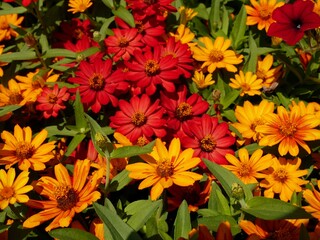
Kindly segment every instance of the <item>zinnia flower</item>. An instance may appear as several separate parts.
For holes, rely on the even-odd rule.
[[[0,42],[6,40],[10,40],[12,36],[13,37],[17,37],[18,35],[18,34],[15,30],[10,27],[10,25],[15,25],[13,26],[19,27],[22,22],[24,18],[25,17],[18,17],[18,15],[16,14],[9,14],[7,15],[1,15],[0,18]]]
[[[180,14],[180,24],[186,25],[189,21],[193,19],[198,13],[198,12],[191,8],[188,8],[184,6],[180,6],[180,9],[179,7],[178,11]]]
[[[282,66],[280,65],[274,68],[272,68],[273,62],[273,56],[270,54],[269,54],[265,56],[263,60],[259,59],[258,61],[256,74],[258,79],[262,79],[263,81],[262,85],[266,88],[269,88],[272,84],[273,83],[277,81],[281,74],[281,70]]]
[[[208,72],[210,73],[214,72],[218,68],[224,68],[230,72],[236,72],[238,69],[233,65],[242,63],[243,55],[237,56],[233,50],[227,50],[231,44],[231,39],[225,39],[222,37],[218,37],[213,41],[208,37],[203,37],[198,40],[206,46],[204,47],[200,46],[196,46],[192,48],[193,53],[194,52],[193,56],[197,61],[204,62],[201,67],[202,68],[208,67]]]
[[[309,181],[301,179],[300,177],[307,175],[308,171],[307,169],[303,170],[299,170],[301,163],[301,158],[296,158],[292,160],[281,157],[279,159],[275,158],[272,159],[272,163],[271,167],[263,172],[263,173],[267,175],[260,183],[261,188],[266,188],[263,195],[270,198],[274,198],[274,194],[279,194],[280,199],[286,202],[290,200],[292,196],[293,192],[298,192],[297,193],[302,191],[301,185],[307,184]]]
[[[54,157],[52,151],[55,147],[55,142],[43,143],[47,136],[48,132],[44,129],[33,138],[32,137],[32,131],[30,127],[26,127],[22,128],[18,125],[15,125],[13,136],[9,131],[4,131],[0,134],[5,144],[0,144],[0,166],[5,164],[6,169],[17,163],[20,170],[27,170],[30,168],[36,171],[44,170],[46,166],[44,164]]]
[[[194,40],[195,36],[195,34],[187,27],[183,24],[180,24],[177,29],[175,34],[173,33],[169,33],[170,36],[174,36],[176,41],[180,41],[183,44],[188,44],[192,51],[192,48],[194,46],[198,44],[191,41]]]
[[[27,204],[29,207],[43,210],[33,215],[24,221],[23,227],[28,228],[33,228],[53,218],[53,220],[45,229],[46,231],[50,231],[55,228],[62,227],[68,227],[70,224],[75,214],[83,211],[91,204],[99,199],[101,195],[96,189],[100,182],[102,171],[97,172],[91,176],[89,176],[90,166],[90,160],[78,160],[75,164],[73,173],[73,177],[70,177],[67,168],[60,163],[54,167],[54,172],[55,178],[45,176],[40,178],[35,185],[35,191],[49,200],[29,200]]]
[[[91,0],[69,0],[68,5],[71,8],[67,10],[69,11],[67,12],[72,12],[74,14],[79,12],[80,13],[81,13],[88,9],[92,4]]]
[[[8,63],[6,62],[0,62],[0,77],[2,77],[4,73],[2,67],[8,65]],[[4,47],[4,45],[0,45],[0,55],[2,55]]]
[[[126,136],[131,142],[135,142],[140,137],[144,136],[147,138],[154,136],[159,137],[164,137],[166,134],[164,127],[166,120],[162,118],[164,113],[164,109],[159,106],[159,99],[152,103],[147,95],[143,94],[140,98],[138,96],[134,96],[130,99],[130,103],[124,100],[119,100],[119,105],[120,111],[117,111],[115,115],[110,117],[110,127],[115,128],[116,131]]]
[[[266,175],[260,172],[268,168],[272,165],[272,155],[268,154],[263,156],[263,151],[260,149],[255,150],[250,157],[247,149],[241,148],[239,151],[239,156],[238,158],[231,154],[226,154],[226,158],[230,165],[225,165],[223,166],[232,172],[241,180],[246,184],[253,183],[258,183],[257,178],[264,178]]]
[[[139,162],[127,165],[126,169],[130,172],[128,177],[135,179],[144,179],[139,185],[139,190],[152,186],[150,194],[151,200],[156,200],[160,196],[164,189],[171,187],[174,184],[178,186],[190,186],[196,181],[201,179],[202,175],[189,171],[187,171],[197,166],[202,161],[197,157],[193,157],[193,149],[190,148],[183,151],[180,148],[180,141],[178,138],[174,138],[171,142],[168,149],[166,148],[164,143],[157,137],[153,151],[149,154],[141,155],[141,157],[146,163]]]
[[[0,106],[14,105],[18,105],[22,106],[26,104],[28,101],[32,99],[30,96],[31,95],[23,96],[23,92],[20,87],[20,86],[15,80],[11,79],[8,82],[8,88],[4,87],[1,83],[0,86]]]
[[[54,89],[47,88],[49,87],[44,87],[42,92],[40,96],[37,99],[38,104],[36,105],[36,109],[40,111],[43,111],[43,114],[44,118],[57,117],[60,110],[62,110],[66,108],[64,104],[64,102],[68,101],[70,95],[71,94],[67,93],[68,89],[67,87],[64,87],[60,89],[59,88],[57,84],[55,84],[53,88]]]
[[[291,4],[288,3],[278,8],[273,12],[272,17],[275,21],[275,22],[271,24],[269,29],[267,33],[269,36],[273,36],[280,37],[290,45],[294,45],[303,38],[304,32],[308,30],[313,29],[320,27],[320,16],[314,12],[313,13],[314,3],[309,0],[304,1],[298,0]]]
[[[272,14],[275,9],[283,5],[285,3],[283,2],[278,2],[275,0],[260,0],[260,4],[255,0],[250,0],[250,2],[253,7],[246,5],[245,4],[246,11],[248,15],[246,24],[249,25],[254,25],[258,24],[258,29],[261,30],[266,29],[264,30],[268,31],[270,24],[274,22],[272,18]]]
[[[26,185],[29,180],[29,172],[27,171],[23,171],[16,177],[16,172],[14,168],[9,168],[7,172],[3,169],[0,169],[0,209],[3,210],[10,204],[15,204],[16,202],[20,203],[24,203],[28,201],[29,197],[25,194],[28,192],[32,190],[34,188],[30,185]]]
[[[257,132],[263,134],[263,135],[259,142],[259,145],[264,146],[273,146],[279,143],[278,150],[281,156],[285,156],[288,152],[293,156],[297,156],[299,152],[299,144],[308,154],[312,153],[309,147],[305,141],[312,141],[320,139],[320,130],[315,129],[319,124],[319,119],[313,114],[308,114],[301,116],[300,108],[297,106],[292,107],[289,113],[282,105],[277,108],[277,114],[273,113],[268,114],[264,116],[265,124],[257,126],[256,129]]]
[[[195,83],[198,89],[203,89],[214,84],[215,82],[216,81],[212,79],[212,74],[210,73],[205,76],[203,72],[203,71],[199,70],[201,71],[196,71],[194,72],[194,76],[192,78],[193,82]]]
[[[247,72],[244,74],[242,70],[237,75],[236,73],[235,78],[230,78],[230,81],[229,86],[235,89],[240,89],[240,96],[244,96],[246,94],[250,96],[258,95],[262,95],[260,89],[262,88],[262,84],[263,80],[262,79],[258,79],[256,74],[254,74],[251,72]]]
[[[189,121],[187,125],[183,125],[183,131],[185,135],[181,137],[182,146],[185,148],[190,148],[194,149],[194,155],[201,158],[205,158],[213,162],[220,164],[227,164],[225,157],[226,153],[235,154],[231,147],[235,142],[235,138],[231,134],[229,130],[227,122],[218,122],[218,117],[212,117],[206,114],[204,114],[200,119],[196,119]],[[200,166],[205,168],[205,164],[201,162]]]
[[[308,212],[315,218],[319,220],[320,218],[320,192],[316,190],[314,186],[312,186],[312,190],[308,189],[307,189],[303,191],[303,195],[304,199],[308,202],[309,206],[303,206],[304,209]],[[317,180],[318,190],[320,186],[320,182],[319,180],[318,181]]]
[[[35,3],[39,0],[22,0],[22,5],[26,7],[29,6],[33,1]],[[14,2],[14,0],[2,0],[5,2]]]
[[[86,61],[82,61],[79,66],[78,71],[75,72],[76,76],[67,80],[70,82],[80,84],[80,86],[71,90],[72,92],[76,92],[79,89],[81,100],[84,103],[89,105],[94,113],[98,113],[101,109],[102,105],[107,105],[110,101],[113,107],[118,106],[118,99],[115,95],[128,90],[128,84],[124,82],[121,75],[117,73],[112,73],[112,61],[108,58],[105,62],[101,59],[97,58],[94,62],[90,63]]]

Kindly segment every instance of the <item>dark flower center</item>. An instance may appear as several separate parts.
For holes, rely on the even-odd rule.
[[[140,112],[136,112],[131,118],[132,123],[137,126],[139,127],[146,123],[147,118],[146,117],[144,114],[145,113]]]
[[[294,124],[290,122],[284,122],[286,123],[282,123],[279,130],[280,130],[281,135],[285,136],[286,137],[292,137],[295,133],[297,129],[297,128],[296,124]]]
[[[103,88],[105,84],[105,83],[104,79],[102,75],[97,73],[93,73],[95,74],[89,79],[89,84],[90,88],[95,90],[99,90],[103,89]]]
[[[137,21],[136,24],[136,28],[137,28],[139,33],[141,33],[145,30],[144,23],[143,25],[142,21]]]
[[[53,104],[57,102],[58,98],[55,94],[51,93],[48,95],[48,102],[52,104]]]
[[[223,60],[224,58],[223,52],[219,50],[212,50],[209,55],[209,58],[211,62],[219,62]]]
[[[119,39],[119,47],[124,48],[128,46],[129,45],[129,41],[126,39],[128,38],[122,37]]]
[[[170,161],[162,161],[160,162],[159,162],[157,167],[156,170],[158,176],[163,177],[169,177],[173,175],[174,171],[172,164]]]
[[[302,25],[302,23],[300,19],[298,19],[294,21],[294,25],[296,29],[300,30]]]
[[[257,70],[256,75],[257,75],[257,79],[260,79],[265,80],[267,77],[266,71],[262,70]]]
[[[154,76],[158,74],[160,69],[160,67],[158,63],[158,61],[154,60],[148,60],[145,65],[145,71],[148,77],[149,76]]]
[[[283,183],[287,180],[288,176],[287,175],[287,171],[283,168],[279,168],[281,169],[276,170],[273,174],[275,180],[279,182]]]
[[[0,194],[0,200],[4,199],[8,199],[12,197],[13,195],[14,197],[14,189],[11,187],[3,187],[5,188],[1,189]]]
[[[240,163],[239,174],[242,178],[243,177],[250,176],[251,174],[252,169],[250,165],[245,163],[242,163],[241,165]]]
[[[57,207],[64,211],[66,211],[74,207],[78,201],[78,196],[74,189],[68,186],[60,186],[55,189],[54,194],[55,197],[57,202]]]
[[[202,151],[207,152],[212,152],[214,149],[216,145],[216,144],[215,140],[213,140],[211,135],[208,135],[204,137],[200,142],[200,147]]]
[[[19,93],[12,93],[11,95],[10,93],[9,100],[10,104],[16,105],[14,104],[20,104],[20,103],[23,99],[22,95]]]
[[[189,104],[185,102],[184,102],[180,104],[179,105],[176,110],[176,116],[178,119],[183,121],[184,120],[189,117],[192,113],[192,106]]]
[[[18,142],[16,148],[16,154],[15,152],[16,157],[20,160],[28,159],[32,157],[35,151],[33,146],[30,143],[26,142]]]
[[[291,231],[288,231],[290,230],[286,228],[282,229],[281,228],[271,233],[269,233],[267,239],[274,240],[289,240],[297,238],[294,236],[293,235]]]

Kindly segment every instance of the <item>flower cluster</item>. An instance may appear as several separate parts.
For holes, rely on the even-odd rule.
[[[1,239],[22,239],[37,237],[44,239],[66,239],[72,235],[80,239],[280,239],[320,239],[320,233],[320,157],[320,103],[319,98],[320,68],[320,1],[306,0],[285,1],[267,0],[235,1],[226,0],[208,1],[150,0],[100,1],[87,0],[51,1],[25,0],[21,1],[5,0],[0,5],[0,206]]]

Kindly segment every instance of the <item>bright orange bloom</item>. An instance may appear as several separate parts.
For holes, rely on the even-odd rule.
[[[303,196],[305,199],[309,204],[309,206],[302,207],[314,217],[320,220],[320,192],[315,189],[315,187],[314,186],[312,190],[308,189],[307,189],[303,192]],[[317,186],[318,184],[318,189],[320,189],[320,181],[318,180]]]
[[[53,220],[45,229],[46,231],[50,231],[55,228],[62,227],[68,227],[70,224],[75,214],[81,212],[91,204],[99,199],[101,195],[96,189],[99,184],[102,177],[102,171],[97,172],[91,176],[89,176],[90,166],[90,160],[86,159],[87,160],[77,160],[74,167],[73,177],[70,177],[67,168],[61,164],[55,165],[54,170],[55,178],[45,176],[40,178],[34,187],[37,193],[49,199],[47,200],[29,200],[27,204],[29,207],[43,210],[33,215],[23,222],[23,227],[28,228],[33,228],[53,218]]]
[[[263,81],[262,85],[266,88],[272,87],[270,86],[277,81],[281,75],[281,71],[282,65],[278,65],[277,67],[273,68],[273,57],[271,54],[267,54],[262,60],[259,58],[257,66],[257,69],[256,74],[258,79],[262,79]]]
[[[8,65],[8,63],[6,62],[0,62],[0,77],[2,77],[4,73],[2,67]],[[3,53],[4,45],[0,45],[0,55]]]
[[[292,107],[291,111],[287,111],[282,105],[277,108],[277,114],[273,113],[264,116],[266,124],[257,126],[256,131],[264,135],[259,141],[259,145],[264,146],[273,146],[279,143],[278,150],[281,156],[285,155],[289,152],[293,156],[297,156],[299,152],[299,144],[307,153],[311,154],[311,150],[305,141],[312,141],[320,139],[320,130],[315,129],[319,124],[319,119],[312,114],[306,114],[301,117],[301,109],[297,106]]]
[[[7,14],[9,15],[4,15],[0,16],[0,42],[6,40],[10,40],[12,36],[13,37],[17,37],[18,35],[18,33],[11,28],[10,25],[10,24],[16,26],[16,27],[20,27],[20,25],[22,22],[24,18],[25,17],[18,17],[18,15],[16,14]]]
[[[79,13],[77,12],[81,13],[83,12],[91,6],[92,4],[91,0],[69,0],[68,6],[71,8],[67,10],[69,11],[67,12],[72,12],[74,14]]]
[[[20,86],[15,80],[12,79],[8,81],[8,88],[4,87],[1,83],[0,86],[0,106],[14,105],[18,105],[22,106],[26,104],[30,99],[31,101],[31,95],[27,95],[23,94],[23,92]]]
[[[90,233],[94,234],[99,240],[105,240],[104,235],[104,225],[103,227],[104,223],[103,223],[100,218],[94,218],[90,225]]]
[[[258,78],[256,74],[251,73],[253,72],[248,72],[244,73],[241,69],[240,73],[235,75],[235,78],[230,78],[230,81],[229,86],[235,89],[239,89],[240,91],[240,96],[244,96],[246,94],[250,96],[258,95],[262,95],[260,90],[263,86],[262,84],[263,80]]]

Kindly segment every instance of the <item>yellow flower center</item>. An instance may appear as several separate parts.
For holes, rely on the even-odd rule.
[[[189,104],[185,102],[181,103],[180,103],[176,110],[176,117],[181,120],[184,120],[192,114],[192,106]]]
[[[294,136],[295,132],[296,132],[297,128],[296,124],[292,123],[288,121],[285,121],[287,122],[281,124],[279,128],[281,135],[282,135],[286,137],[290,137]]]
[[[281,169],[276,170],[273,175],[274,175],[274,179],[279,182],[283,183],[287,180],[288,176],[287,171],[283,168],[279,168]]]
[[[16,157],[20,160],[28,159],[32,157],[35,151],[34,147],[30,144],[31,143],[20,141],[22,142],[18,142],[16,148],[16,154],[15,152]]]
[[[241,87],[244,92],[251,90],[250,89],[250,85],[246,83],[242,83],[244,84],[241,84]]]
[[[261,8],[259,12],[260,18],[263,20],[268,20],[271,16],[270,12],[269,10],[265,8]]]
[[[209,55],[209,58],[211,62],[219,62],[223,60],[224,58],[223,52],[219,50],[212,50]]]
[[[252,172],[251,166],[250,165],[245,163],[241,163],[240,166],[239,171],[239,175],[242,177],[250,176]]]
[[[157,167],[156,170],[158,176],[163,177],[169,177],[173,175],[174,171],[173,165],[172,165],[171,161],[167,160],[163,161],[161,161],[159,162]]]
[[[3,187],[5,188],[1,189],[0,194],[0,199],[8,199],[14,196],[14,192],[15,193],[13,188],[11,187]]]
[[[266,71],[262,70],[257,70],[256,75],[257,75],[257,79],[260,79],[265,80],[267,77]]]
[[[145,65],[145,71],[148,77],[149,76],[153,76],[159,73],[160,66],[159,65],[157,61],[155,60],[148,60]]]
[[[138,126],[138,127],[143,125],[143,123],[144,125],[147,119],[145,115],[143,114],[145,113],[140,112],[136,112],[131,118],[131,120],[134,125]]]
[[[136,145],[141,146],[145,146],[148,142],[148,141],[144,136],[140,136],[142,137],[139,137],[136,143]]]
[[[54,191],[54,195],[56,199],[57,203],[57,207],[64,211],[66,211],[74,207],[78,201],[78,195],[75,191],[74,189],[69,186],[57,186]]]
[[[55,94],[51,93],[50,93],[47,98],[48,98],[48,102],[52,104],[56,103],[58,99],[58,98]]]
[[[19,93],[11,93],[9,97],[9,103],[14,105],[16,104],[20,104],[20,103],[23,99],[22,95]]]
[[[129,45],[129,41],[126,39],[128,38],[122,37],[119,39],[119,47],[124,48],[128,46]]]
[[[96,90],[100,90],[104,87],[105,83],[103,76],[100,74],[95,73],[89,80],[89,84],[90,88]]]
[[[6,19],[6,17],[2,17],[4,18],[0,18],[2,21],[0,21],[0,29],[5,30],[9,28],[9,25]]]
[[[212,152],[214,149],[216,145],[216,144],[215,140],[213,140],[211,135],[208,135],[204,137],[200,142],[200,147],[202,151],[208,152]]]

